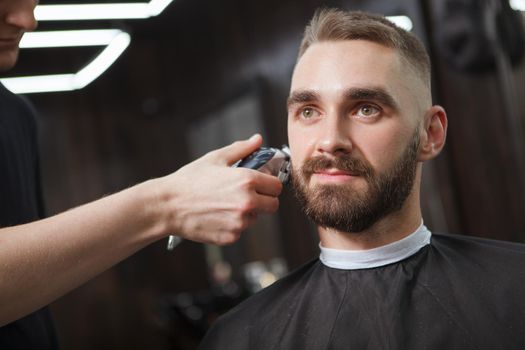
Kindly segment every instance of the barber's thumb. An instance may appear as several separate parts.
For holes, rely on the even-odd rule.
[[[230,166],[239,160],[249,155],[261,147],[262,143],[262,138],[260,134],[255,134],[248,139],[234,142],[233,143],[218,150],[218,152],[223,160]]]

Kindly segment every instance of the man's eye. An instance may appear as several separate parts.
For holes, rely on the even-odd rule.
[[[358,116],[367,118],[368,117],[373,117],[379,114],[380,112],[379,108],[376,107],[372,105],[363,105],[358,109],[357,114]]]
[[[309,119],[316,115],[316,111],[312,108],[306,107],[308,108],[303,108],[300,112],[301,117],[305,119]]]

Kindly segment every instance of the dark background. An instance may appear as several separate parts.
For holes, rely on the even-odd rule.
[[[476,12],[484,1],[474,1],[474,10],[468,8],[469,1],[420,1],[220,0],[175,0],[160,16],[143,20],[55,23],[41,23],[41,29],[104,28],[123,28],[131,33],[131,46],[103,76],[81,91],[27,95],[40,113],[42,168],[45,200],[49,214],[57,213],[147,179],[168,174],[195,158],[191,145],[201,141],[188,139],[189,131],[198,122],[248,96],[257,101],[266,144],[274,146],[286,143],[286,100],[290,79],[303,29],[316,8],[323,5],[367,10],[388,15],[407,14],[413,19],[415,32],[428,47],[434,66],[434,100],[446,108],[450,122],[447,145],[442,155],[425,167],[422,203],[426,225],[432,230],[515,241],[525,240],[525,200],[523,192],[522,146],[524,131],[510,116],[512,109],[523,124],[525,73],[522,64],[496,69],[490,65],[470,66],[454,60],[467,48],[476,47],[476,30],[483,33],[483,24]],[[165,252],[165,242],[157,242],[51,305],[63,349],[194,349],[202,332],[218,313],[236,302],[242,295],[225,293],[211,276],[210,251],[200,244],[184,242],[172,253]],[[269,262],[279,257],[290,271],[318,254],[316,231],[300,212],[290,192],[285,191],[279,213],[271,219],[278,229],[246,235],[234,246],[221,250],[222,257],[232,265],[234,281],[240,289],[244,286],[243,266],[252,261]],[[94,49],[22,50],[19,65],[11,75],[34,73],[60,73],[77,70],[97,53]],[[457,23],[473,23],[474,32],[455,41],[446,41]],[[482,40],[472,55],[474,61],[492,51],[490,43]],[[500,82],[506,73],[514,83],[515,91]],[[188,307],[197,307],[197,314],[187,313]],[[506,102],[513,92],[519,97]],[[520,135],[519,142],[513,142],[513,135]]]

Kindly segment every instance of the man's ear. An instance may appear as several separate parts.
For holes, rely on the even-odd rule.
[[[442,106],[434,105],[426,113],[424,119],[421,132],[418,161],[427,161],[437,156],[441,151],[445,144],[448,122],[445,110]]]

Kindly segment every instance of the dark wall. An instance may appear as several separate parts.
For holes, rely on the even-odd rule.
[[[448,144],[441,162],[444,168],[440,175],[446,180],[440,182],[440,188],[448,193],[444,199],[449,218],[453,219],[455,232],[491,238],[523,242],[525,238],[525,191],[524,146],[525,134],[524,124],[525,105],[522,98],[525,84],[524,68],[517,54],[515,65],[511,65],[511,56],[504,53],[501,46],[508,42],[515,50],[523,52],[523,40],[511,40],[514,36],[523,37],[523,14],[510,18],[508,13],[500,19],[509,25],[514,20],[520,21],[508,33],[500,32],[495,43],[490,42],[486,24],[482,19],[486,10],[482,5],[487,2],[447,0],[441,2],[423,1],[423,8],[426,13],[429,44],[434,65],[434,92],[436,101],[444,106],[448,112],[449,122]],[[482,58],[500,56],[504,61],[497,65],[496,60]],[[494,15],[488,11],[489,17]]]
[[[404,11],[414,18],[416,32],[430,48],[435,66],[435,99],[448,110],[450,122],[448,144],[442,156],[425,169],[423,207],[426,221],[431,229],[511,240],[522,240],[525,232],[524,199],[515,189],[519,181],[515,168],[515,159],[503,121],[500,92],[495,73],[473,74],[456,70],[445,61],[435,41],[435,33],[441,29],[430,1],[307,1],[295,0],[239,1],[177,0],[159,17],[147,20],[103,25],[126,25],[132,35],[132,44],[114,66],[93,84],[78,92],[33,95],[29,96],[41,114],[43,179],[48,213],[56,213],[147,179],[167,174],[191,160],[187,132],[193,123],[247,91],[254,91],[260,100],[267,145],[279,145],[286,142],[286,115],[285,104],[290,78],[303,28],[317,6],[324,4],[365,9],[391,14]],[[183,292],[197,293],[210,287],[204,248],[200,245],[184,241],[171,255],[164,250],[165,242],[159,242],[149,247],[56,302],[52,306],[63,349],[142,349],[194,349],[199,333],[176,331],[161,305],[164,297]],[[317,255],[317,239],[313,227],[302,216],[290,192],[285,191],[277,218],[281,233],[276,242],[279,253],[274,255],[285,259],[290,270]],[[273,257],[271,251],[260,252],[251,243],[254,237],[245,237],[231,249],[243,256],[241,262]],[[517,68],[513,75],[521,93],[525,80],[523,69]],[[28,51],[21,56],[24,67],[37,67],[43,61],[32,61]]]

